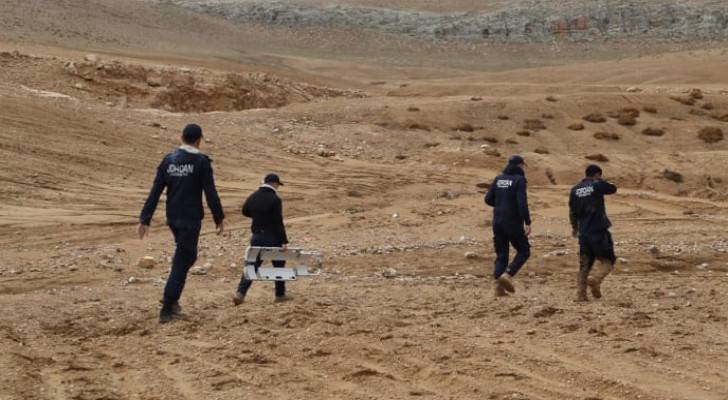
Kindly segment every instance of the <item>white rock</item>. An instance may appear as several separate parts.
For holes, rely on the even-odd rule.
[[[398,276],[398,272],[396,269],[392,268],[388,268],[383,271],[382,272],[382,276],[386,278],[394,278]]]
[[[87,54],[84,58],[85,61],[89,62],[94,63],[98,62],[98,56],[97,56],[94,54]]]
[[[156,262],[153,256],[144,256],[139,260],[138,265],[141,268],[147,269],[151,269],[155,267],[156,266]]]
[[[198,267],[193,267],[190,271],[191,274],[194,275],[206,275],[208,272],[208,270],[202,267]]]

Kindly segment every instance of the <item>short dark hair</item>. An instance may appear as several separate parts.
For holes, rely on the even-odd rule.
[[[182,135],[182,139],[185,143],[189,144],[193,144],[199,140],[203,137],[202,129],[199,125],[195,124],[188,124],[183,130]]]
[[[598,174],[602,174],[602,170],[598,165],[592,164],[587,167],[585,171],[585,176],[590,177]]]

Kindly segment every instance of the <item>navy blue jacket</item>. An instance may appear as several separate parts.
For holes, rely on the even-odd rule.
[[[494,208],[493,225],[500,225],[507,228],[518,229],[523,229],[523,225],[531,225],[531,221],[527,198],[527,182],[523,170],[517,166],[509,165],[504,169],[503,173],[495,178],[485,197],[485,203]]]
[[[282,209],[282,202],[274,189],[266,186],[261,186],[258,190],[248,197],[242,207],[242,214],[247,217],[252,218],[251,231],[255,234],[263,234],[267,240],[271,242],[270,246],[280,246],[288,243],[288,240],[283,220]]]
[[[586,178],[572,188],[570,195],[569,205],[570,213],[570,221],[573,229],[578,232],[580,236],[589,235],[600,234],[608,230],[611,226],[611,222],[607,216],[605,207],[604,196],[613,194],[617,192],[617,187],[611,183],[601,180],[595,180]]]
[[[204,215],[202,197],[203,191],[208,205],[212,212],[215,223],[219,224],[224,219],[224,215],[220,200],[216,190],[211,163],[212,162],[205,154],[189,152],[181,148],[165,156],[158,168],[155,180],[140,216],[140,223],[149,225],[163,191],[167,188],[166,210],[167,224],[202,221]]]

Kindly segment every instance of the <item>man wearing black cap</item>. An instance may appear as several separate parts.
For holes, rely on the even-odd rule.
[[[496,254],[494,273],[494,289],[496,297],[502,297],[515,292],[511,279],[516,275],[530,257],[530,246],[528,238],[531,232],[531,221],[527,198],[527,183],[524,170],[526,164],[523,158],[517,154],[509,159],[508,164],[501,174],[496,177],[485,196],[485,204],[494,207],[492,227],[494,235],[494,243]],[[510,265],[508,265],[510,244],[516,249],[517,253]]]
[[[283,252],[287,250],[288,240],[282,214],[282,202],[276,193],[283,184],[277,174],[270,174],[264,177],[263,184],[245,202],[242,208],[242,215],[252,219],[251,229],[252,233],[250,245],[256,247],[280,247]],[[244,272],[232,301],[236,306],[242,304],[253,281],[247,280]],[[276,301],[287,301],[285,282],[276,280],[275,285]],[[285,268],[285,261],[273,261],[273,267],[278,268]],[[259,268],[262,262],[259,258],[254,267]]]
[[[589,165],[585,172],[586,177],[571,189],[569,204],[570,212],[570,220],[574,237],[578,236],[580,248],[580,267],[577,282],[577,294],[576,301],[582,302],[587,300],[587,286],[590,286],[593,298],[602,298],[601,283],[613,270],[616,258],[611,234],[609,230],[611,223],[606,213],[604,196],[613,194],[617,192],[616,186],[602,179],[602,169],[596,165]],[[589,275],[596,260],[600,260],[600,266],[594,272],[591,277]]]
[[[203,191],[208,205],[212,212],[218,235],[222,234],[224,227],[224,215],[220,200],[216,190],[210,158],[199,152],[202,136],[202,129],[196,123],[185,126],[182,135],[182,145],[174,152],[165,156],[158,168],[152,188],[141,213],[138,231],[141,240],[148,233],[151,220],[163,191],[167,188],[166,211],[167,223],[175,238],[176,248],[171,269],[164,291],[159,321],[163,323],[185,318],[178,303],[185,285],[188,271],[194,264],[197,258],[199,235],[204,214],[202,198]]]

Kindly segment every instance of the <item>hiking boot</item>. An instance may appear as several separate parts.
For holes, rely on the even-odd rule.
[[[497,298],[504,297],[508,296],[508,295],[504,287],[500,281],[500,280],[497,279],[493,281],[494,291],[494,297]]]
[[[611,262],[607,261],[602,261],[598,267],[594,271],[593,276],[588,278],[588,285],[591,290],[592,296],[597,299],[602,297],[601,286],[603,280],[614,270],[614,266]]]
[[[160,311],[159,322],[160,324],[164,324],[172,321],[179,320],[187,320],[188,318],[186,314],[184,314],[181,308],[178,303],[168,304],[163,305]]]
[[[589,277],[587,283],[590,289],[592,295],[595,299],[599,299],[602,297],[601,288],[601,283],[597,279],[593,277]]]
[[[236,292],[233,297],[232,299],[234,306],[238,306],[242,304],[243,303],[245,299],[245,295],[239,292]]]
[[[285,295],[281,296],[277,296],[275,297],[275,301],[276,303],[280,303],[290,301],[294,299],[293,296],[288,295]]]
[[[515,289],[511,281],[510,275],[504,274],[498,279],[499,284],[503,287],[504,290],[510,293],[515,293]]]
[[[587,291],[587,273],[580,270],[578,274],[577,283],[577,289],[576,302],[588,302]]]

